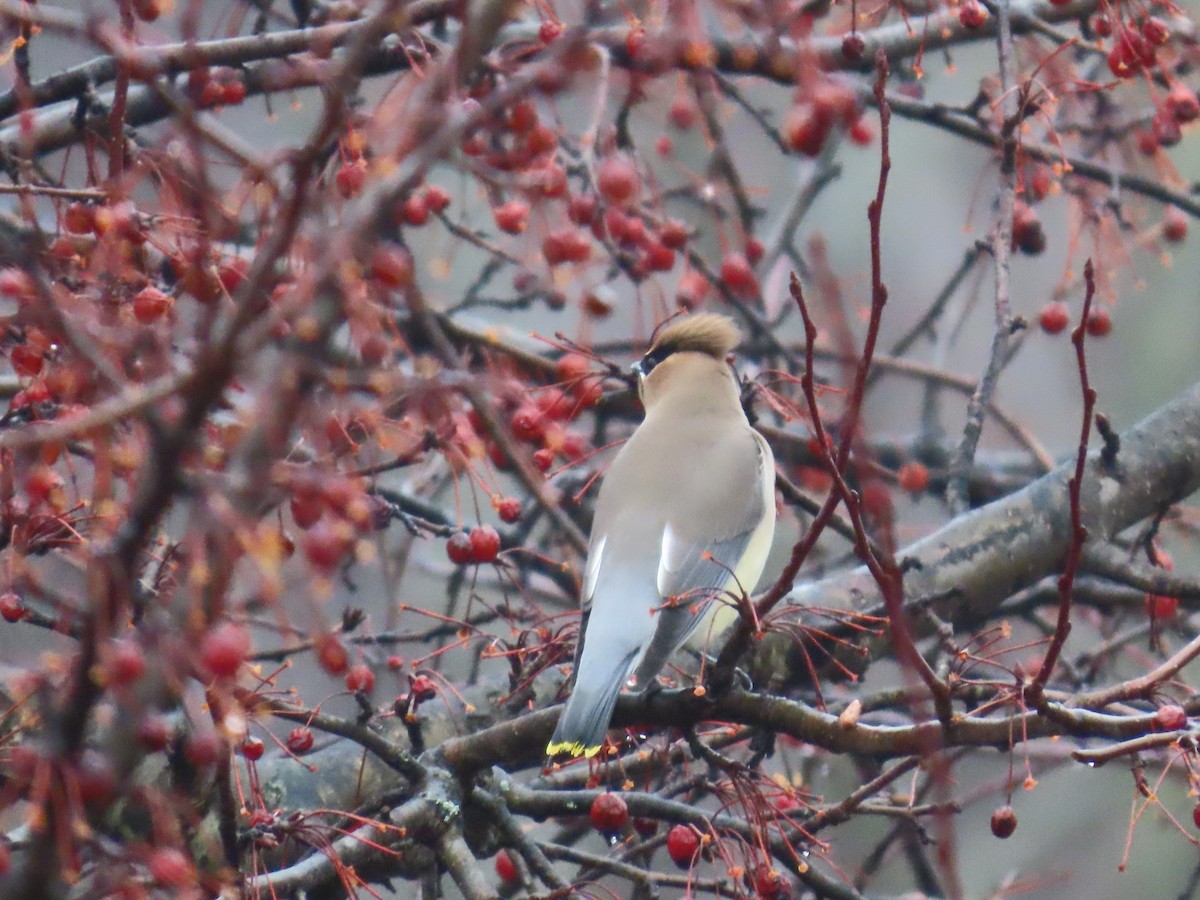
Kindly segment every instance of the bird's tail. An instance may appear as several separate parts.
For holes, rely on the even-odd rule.
[[[629,675],[638,652],[634,651],[614,665],[602,662],[597,666],[595,657],[590,660],[581,659],[574,687],[546,751],[551,758],[560,754],[591,757],[595,755],[603,744],[620,690]]]

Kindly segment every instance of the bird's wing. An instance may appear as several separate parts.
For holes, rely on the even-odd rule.
[[[668,658],[716,608],[712,605],[731,602],[725,591],[751,591],[760,572],[761,560],[748,572],[738,570],[754,538],[758,537],[769,542],[773,527],[762,528],[768,515],[773,526],[775,508],[765,509],[771,494],[764,490],[763,479],[769,476],[773,484],[773,461],[760,438],[755,434],[758,455],[753,464],[714,470],[713,494],[697,503],[685,502],[669,517],[662,534],[657,588],[664,601],[658,612],[653,639],[637,671],[639,685],[654,677]],[[764,476],[763,467],[772,469]]]

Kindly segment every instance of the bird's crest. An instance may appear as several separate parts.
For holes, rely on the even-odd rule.
[[[740,342],[742,337],[740,330],[729,317],[711,313],[700,313],[681,318],[664,328],[655,338],[648,354],[661,358],[676,352],[700,352],[722,361]]]

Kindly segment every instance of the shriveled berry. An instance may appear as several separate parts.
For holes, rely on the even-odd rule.
[[[501,499],[497,506],[497,511],[501,520],[507,523],[512,523],[518,521],[522,512],[522,504],[516,497],[506,497]]]
[[[841,51],[843,58],[851,62],[857,62],[863,58],[865,50],[865,42],[861,35],[856,32],[851,32],[843,37],[841,44]]]
[[[433,699],[437,694],[437,688],[436,684],[429,676],[423,675],[417,675],[411,678],[410,685],[411,691],[415,699],[419,701],[425,701]]]
[[[1187,726],[1187,715],[1183,708],[1173,703],[1159,707],[1156,711],[1154,717],[1154,726],[1157,730],[1168,731],[1179,730]]]
[[[988,18],[988,11],[976,0],[968,0],[968,2],[961,4],[959,8],[959,19],[963,27],[972,30],[980,28],[985,24]]]
[[[289,732],[286,742],[288,748],[292,753],[297,755],[305,753],[312,749],[314,742],[314,735],[310,728],[303,726],[297,726]]]

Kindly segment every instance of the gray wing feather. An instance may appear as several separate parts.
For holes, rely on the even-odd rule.
[[[643,687],[656,676],[672,653],[687,640],[709,611],[709,604],[729,602],[729,598],[722,596],[732,577],[732,572],[744,552],[761,515],[761,503],[752,515],[748,516],[744,530],[732,537],[703,544],[690,544],[678,567],[668,573],[660,570],[659,589],[666,600],[660,609],[653,639],[636,673],[638,685]],[[748,591],[753,586],[742,586]]]

